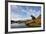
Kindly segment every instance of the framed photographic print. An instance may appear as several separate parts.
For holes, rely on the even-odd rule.
[[[6,1],[5,6],[5,30],[6,34],[7,32],[11,33],[22,32],[31,32],[44,31],[45,29],[45,6],[44,2],[29,2],[17,1]]]

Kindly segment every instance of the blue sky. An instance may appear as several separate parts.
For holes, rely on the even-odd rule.
[[[41,6],[27,6],[15,5],[11,5],[11,16],[15,18],[30,18],[31,16],[32,15],[36,17],[40,15],[41,11]]]

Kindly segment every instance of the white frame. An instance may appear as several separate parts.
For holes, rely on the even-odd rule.
[[[43,30],[43,4],[33,4],[29,3],[31,4],[25,3],[16,3],[8,2],[8,32],[19,31],[27,31],[38,30]],[[10,11],[11,13],[10,9],[10,5],[19,5],[30,6],[41,6],[41,27],[35,28],[19,28],[11,29],[11,23],[10,19],[11,21],[10,16]]]

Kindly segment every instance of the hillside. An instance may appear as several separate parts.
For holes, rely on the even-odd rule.
[[[21,24],[22,23],[26,24],[26,26],[31,27],[40,27],[41,25],[41,16],[40,14],[37,18],[24,21],[12,21],[13,23],[17,23]]]
[[[31,20],[27,20],[25,24],[30,27],[37,27],[41,26],[41,15],[36,18],[37,19]]]

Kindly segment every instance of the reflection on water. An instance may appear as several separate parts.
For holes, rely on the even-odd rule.
[[[23,23],[12,23],[11,26],[11,28],[26,28],[27,26]]]

